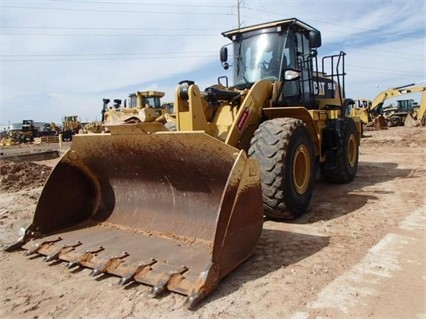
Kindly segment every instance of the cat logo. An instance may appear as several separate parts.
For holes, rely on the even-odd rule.
[[[314,94],[318,96],[330,98],[333,98],[336,90],[336,83],[330,80],[324,80],[322,81],[315,81],[313,82],[314,88]]]
[[[325,95],[325,82],[315,82],[314,80],[313,85],[314,83],[314,89],[315,95]]]

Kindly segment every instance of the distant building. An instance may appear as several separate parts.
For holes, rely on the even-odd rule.
[[[1,132],[13,130],[21,130],[22,128],[22,122],[18,123],[11,123],[7,125],[0,125],[0,130]],[[33,124],[35,128],[39,131],[43,131],[43,129],[47,123],[43,122],[34,122]]]
[[[18,130],[22,128],[22,123],[10,123],[7,125],[0,125],[0,131],[3,131]]]

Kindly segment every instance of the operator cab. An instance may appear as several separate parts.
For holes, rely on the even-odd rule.
[[[321,46],[321,32],[301,21],[293,18],[226,32],[222,33],[233,42],[234,62],[234,86],[238,89],[250,88],[256,82],[264,79],[281,82],[279,104],[283,106],[303,105],[309,108],[313,108],[318,86],[316,82],[319,77],[313,75],[317,67],[317,48]],[[221,48],[221,61],[225,69],[229,66],[226,62],[227,58],[227,46]]]
[[[142,108],[147,107],[151,108],[158,109],[162,107],[161,98],[165,95],[163,92],[149,91],[142,91],[144,92],[137,91],[139,92],[129,94],[128,99],[128,103],[130,108],[135,108],[137,107]]]

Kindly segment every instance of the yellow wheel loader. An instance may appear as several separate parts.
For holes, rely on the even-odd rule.
[[[115,99],[112,107],[108,107],[109,99],[104,99],[104,104],[102,112],[102,122],[107,128],[108,126],[126,123],[145,122],[151,122],[155,121],[165,123],[166,121],[165,116],[169,114],[168,110],[162,106],[161,99],[165,94],[164,92],[150,91],[138,91],[129,95],[128,105],[121,106],[121,100]]]
[[[184,81],[177,87],[174,105],[177,132],[172,132],[159,123],[142,123],[112,126],[110,134],[90,135],[76,135],[69,150],[54,169],[44,187],[32,222],[18,242],[9,246],[7,250],[24,248],[27,255],[36,254],[45,256],[46,261],[57,260],[67,261],[69,267],[89,267],[94,275],[106,273],[121,277],[120,284],[136,281],[153,287],[152,294],[156,296],[167,290],[187,295],[187,307],[192,307],[216,288],[220,280],[250,256],[256,247],[262,228],[264,215],[277,219],[295,218],[308,209],[316,176],[320,173],[331,182],[344,183],[352,181],[357,171],[360,121],[344,117],[350,100],[344,98],[344,52],[323,58],[319,69],[316,50],[321,44],[320,32],[302,21],[291,18],[222,33],[232,41],[233,51],[234,86],[227,86],[227,77],[220,78],[218,83],[202,91],[192,81]],[[220,50],[222,65],[228,69],[228,46]]]
[[[359,117],[363,125],[368,125],[372,126],[372,120],[370,112],[372,101],[364,98],[360,99],[358,99],[354,100],[355,103],[349,107],[347,115],[351,117]]]
[[[110,126],[125,124],[131,124],[143,122],[156,122],[164,124],[168,128],[175,128],[175,119],[173,113],[173,103],[161,103],[161,99],[165,94],[164,92],[150,91],[138,91],[135,93],[129,94],[129,98],[124,101],[124,106],[121,99],[114,99],[111,107],[109,104],[112,100],[103,98],[102,116],[100,122],[94,122],[88,123],[84,128],[85,133],[97,133],[108,132]]]
[[[70,116],[64,116],[62,124],[62,131],[61,129],[62,135],[62,140],[65,141],[72,141],[73,137],[77,134],[79,133],[80,129],[84,128],[83,127],[77,115],[74,115]]]

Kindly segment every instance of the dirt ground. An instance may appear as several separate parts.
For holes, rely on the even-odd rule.
[[[40,258],[28,258],[21,251],[10,253],[0,251],[0,318],[290,318],[294,319],[321,318],[426,318],[426,232],[425,174],[426,152],[426,128],[397,127],[381,131],[366,131],[360,149],[360,159],[357,178],[351,183],[340,186],[317,182],[309,212],[299,219],[290,223],[266,221],[259,243],[253,256],[223,280],[217,289],[195,309],[190,311],[182,306],[186,297],[169,292],[158,298],[149,298],[150,287],[139,284],[124,288],[117,285],[118,278],[113,276],[91,277],[88,268],[70,272],[61,262],[46,263]],[[0,242],[2,247],[18,238],[19,228],[30,224],[43,183],[50,169],[58,159],[40,162],[15,164],[3,161],[1,165],[0,208]]]

